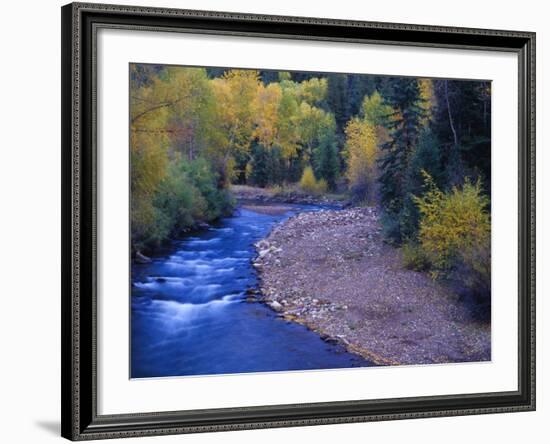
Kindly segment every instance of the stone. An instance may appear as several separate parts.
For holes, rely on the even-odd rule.
[[[265,240],[261,240],[255,244],[256,248],[259,250],[265,250],[269,249],[270,245],[270,243],[264,239]]]
[[[140,252],[138,251],[135,256],[135,260],[137,263],[144,264],[151,263],[152,261],[152,259],[144,255]]]
[[[282,306],[279,302],[275,301],[272,301],[267,304],[272,308],[272,309],[276,311],[280,311],[283,307]]]
[[[271,251],[270,249],[266,249],[264,250],[260,250],[258,254],[259,258],[261,259],[268,255]]]

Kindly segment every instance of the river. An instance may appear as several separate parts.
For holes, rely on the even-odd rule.
[[[294,206],[284,214],[266,214],[239,208],[232,217],[225,218],[210,228],[173,242],[149,264],[132,264],[131,326],[131,378],[201,375],[359,367],[373,365],[358,356],[347,352],[343,347],[323,341],[317,334],[298,324],[284,320],[263,303],[246,301],[245,289],[257,286],[257,273],[250,263],[256,254],[253,243],[267,236],[273,226],[299,211],[314,211],[321,208],[313,206]]]

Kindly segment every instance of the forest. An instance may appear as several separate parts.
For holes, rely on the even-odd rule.
[[[402,250],[404,266],[414,270],[427,271],[436,279],[454,280],[481,296],[490,295],[491,85],[489,81],[458,80],[368,75],[186,67],[144,64],[130,64],[131,235],[133,252],[151,252],[167,240],[179,236],[196,226],[230,215],[236,206],[230,187],[236,184],[349,200],[352,205],[380,207],[383,233],[386,241]]]

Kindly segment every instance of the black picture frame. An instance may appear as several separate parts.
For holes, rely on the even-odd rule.
[[[71,440],[78,440],[277,427],[524,411],[535,410],[535,33],[526,32],[367,22],[313,18],[274,16],[95,4],[73,3],[62,7],[62,128],[62,436]],[[336,402],[110,415],[97,415],[96,342],[96,203],[95,70],[96,32],[100,27],[268,37],[361,43],[368,43],[511,52],[517,54],[519,69],[519,137],[518,141],[519,175],[518,191],[519,201],[519,268],[518,391],[477,393],[461,395]]]

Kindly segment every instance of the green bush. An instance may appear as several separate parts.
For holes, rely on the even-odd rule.
[[[171,163],[153,198],[150,214],[146,222],[140,224],[140,231],[132,230],[132,237],[134,250],[146,251],[151,248],[157,247],[171,237],[177,236],[201,222],[210,222],[231,213],[234,203],[229,193],[224,189],[219,189],[217,175],[213,173],[208,163],[201,158],[192,162],[182,160]]]
[[[197,205],[197,211],[195,214],[196,221],[211,221],[230,214],[234,206],[234,202],[227,190],[218,188],[218,180],[217,175],[213,173],[207,161],[200,158],[192,162],[181,161],[180,166],[181,173],[188,175],[192,184],[198,190],[198,194],[204,199],[203,205]]]

